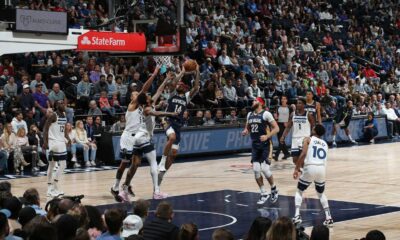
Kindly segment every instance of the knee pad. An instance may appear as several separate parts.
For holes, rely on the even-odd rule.
[[[270,169],[270,165],[269,165],[264,162],[261,165],[261,169],[263,173],[266,178],[270,178],[272,175],[272,171]]]
[[[315,181],[315,188],[317,192],[317,193],[322,194],[324,191],[325,187],[325,183],[316,183]]]
[[[300,179],[299,178],[297,189],[298,187],[298,190],[302,191],[302,192],[306,190],[310,184],[310,183],[304,181]]]
[[[253,171],[256,179],[260,178],[261,176],[261,167],[260,163],[256,162],[254,162],[253,165]]]

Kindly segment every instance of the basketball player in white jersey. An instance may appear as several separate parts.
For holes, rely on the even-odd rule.
[[[309,137],[311,134],[311,129],[314,124],[314,117],[312,113],[306,111],[305,108],[306,101],[304,98],[300,98],[297,100],[296,111],[290,115],[289,121],[281,138],[281,143],[285,143],[285,138],[289,133],[291,128],[293,127],[291,146],[291,154],[293,158],[293,162],[295,164],[301,152],[302,144],[305,137]]]
[[[65,133],[65,126],[67,122],[65,111],[64,101],[57,101],[56,104],[56,110],[46,121],[44,128],[44,149],[48,149],[49,153],[49,165],[47,173],[48,185],[47,197],[57,197],[64,194],[59,188],[58,184],[61,176],[65,168],[66,168],[67,152]],[[53,177],[53,171],[57,161],[60,164]]]
[[[155,108],[152,103],[157,101],[163,90],[166,84],[166,82],[173,78],[171,73],[166,80],[162,84],[157,91],[153,98],[142,92],[137,97],[137,103],[140,109],[142,109],[142,117],[143,121],[135,137],[135,143],[133,147],[133,153],[135,166],[131,167],[127,174],[125,182],[123,186],[123,191],[119,195],[124,202],[129,202],[129,193],[127,190],[126,186],[129,186],[138,166],[140,165],[143,156],[149,161],[150,167],[150,173],[152,177],[153,187],[153,199],[162,199],[167,198],[167,194],[161,192],[158,183],[158,168],[155,149],[152,140],[155,123],[155,117],[158,116],[176,117],[178,113],[163,112],[155,111]]]
[[[303,142],[303,150],[296,164],[296,167],[293,174],[295,180],[299,179],[295,196],[295,204],[296,208],[293,222],[297,225],[302,223],[300,212],[300,208],[302,203],[302,197],[303,193],[313,181],[315,184],[315,188],[325,213],[326,219],[323,224],[328,227],[334,224],[331,216],[327,197],[324,193],[325,188],[326,170],[328,155],[328,144],[321,138],[325,133],[325,128],[318,123],[313,130],[312,137],[306,137]]]
[[[121,162],[116,174],[116,179],[115,183],[111,189],[111,192],[114,197],[116,201],[120,202],[124,200],[119,195],[119,185],[124,172],[126,168],[129,164],[131,162],[130,174],[133,176],[136,171],[138,164],[137,159],[135,163],[135,160],[132,154],[135,143],[135,136],[143,122],[143,118],[142,113],[143,109],[139,108],[137,101],[137,96],[141,93],[146,93],[151,86],[153,82],[159,71],[160,67],[157,66],[152,74],[149,78],[144,84],[140,92],[135,91],[131,93],[131,101],[128,106],[125,116],[126,120],[126,126],[121,136],[120,143],[120,154]],[[125,190],[129,192],[129,195],[134,196],[134,194],[130,186],[124,186]]]

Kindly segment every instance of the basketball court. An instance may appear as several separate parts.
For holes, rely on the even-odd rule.
[[[294,195],[297,183],[292,179],[293,166],[289,160],[272,163],[274,176],[280,192],[280,198],[276,204],[268,203],[260,207],[256,204],[259,194],[250,165],[248,153],[191,159],[180,159],[166,175],[161,189],[171,195],[169,199],[176,211],[174,222],[178,225],[187,222],[195,222],[201,230],[201,239],[208,239],[215,228],[226,227],[232,230],[238,239],[242,238],[255,216],[263,216],[275,219],[280,216],[294,216]],[[397,142],[354,147],[331,149],[329,154],[326,191],[335,223],[331,231],[333,239],[354,239],[362,237],[371,229],[381,229],[389,240],[400,238],[398,227],[400,223],[400,205],[398,200],[400,195],[400,178],[398,171],[400,164],[397,157],[400,153]],[[109,191],[114,181],[115,167],[73,170],[63,176],[62,186],[67,195],[75,195],[84,194],[83,204],[94,205],[104,209],[117,205],[130,211],[132,206],[115,202]],[[305,198],[301,211],[305,227],[322,223],[324,215],[312,185],[304,194]],[[20,196],[27,187],[37,187],[42,196],[42,206],[47,201],[45,197],[47,185],[45,176],[33,177],[29,176],[19,179],[10,179],[14,176],[8,175],[13,187],[13,193]],[[133,180],[133,187],[137,198],[151,199],[152,194],[152,185],[148,166],[142,166]],[[155,209],[159,201],[152,201],[151,210]],[[310,232],[311,228],[306,228],[306,232]]]

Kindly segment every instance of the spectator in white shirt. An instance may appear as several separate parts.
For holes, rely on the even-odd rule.
[[[19,128],[24,128],[26,133],[27,132],[28,132],[27,124],[25,120],[24,121],[22,112],[17,112],[14,118],[13,118],[11,123],[13,131],[15,134],[17,133]]]
[[[248,88],[247,91],[247,95],[249,100],[252,101],[256,98],[259,97],[261,97],[261,91],[257,84],[258,82],[258,80],[257,79],[253,79],[251,84]]]
[[[227,57],[227,53],[224,49],[221,54],[218,58],[218,62],[220,65],[229,66],[233,65],[233,64],[230,59],[228,55]]]
[[[395,111],[392,107],[392,105],[389,101],[385,103],[385,108],[382,109],[382,112],[386,115],[389,125],[388,123],[389,130],[389,134],[391,134],[391,136],[397,136],[399,135],[400,125],[400,119],[397,115]]]
[[[314,50],[314,49],[311,43],[308,42],[308,38],[304,38],[304,42],[301,45],[301,50],[307,52],[313,52]]]

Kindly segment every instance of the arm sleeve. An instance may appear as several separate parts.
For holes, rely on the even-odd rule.
[[[185,95],[187,103],[189,103],[191,101],[190,92],[191,91],[187,92],[186,91]]]
[[[263,120],[264,120],[270,123],[274,122],[275,120],[273,116],[270,112],[266,111],[265,111],[263,115]]]

